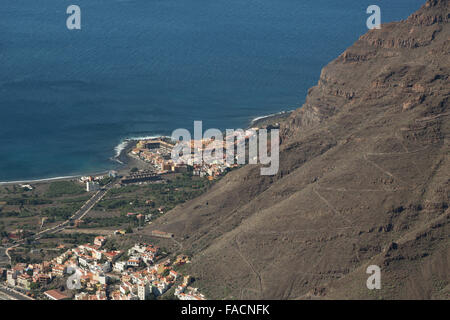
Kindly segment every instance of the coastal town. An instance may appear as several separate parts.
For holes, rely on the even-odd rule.
[[[185,300],[205,300],[205,296],[191,285],[193,278],[174,270],[189,262],[189,258],[182,254],[171,259],[168,253],[162,251],[158,246],[142,242],[136,243],[126,250],[107,250],[104,246],[109,237],[126,237],[136,227],[151,223],[152,217],[164,214],[167,206],[160,206],[152,209],[159,199],[146,200],[144,206],[148,212],[151,208],[155,213],[126,212],[123,217],[128,221],[128,228],[119,228],[104,236],[96,236],[92,243],[79,244],[66,250],[67,244],[59,244],[54,250],[60,254],[49,259],[31,263],[21,262],[14,263],[12,258],[25,242],[31,242],[31,247],[38,247],[39,241],[49,233],[57,233],[63,230],[76,231],[85,226],[86,214],[98,206],[102,199],[98,194],[112,190],[119,193],[127,187],[134,185],[141,188],[146,185],[155,186],[167,184],[166,176],[184,174],[190,171],[190,175],[194,176],[193,169],[184,164],[174,165],[170,160],[170,152],[173,145],[159,139],[138,141],[136,146],[127,155],[141,162],[140,169],[129,168],[124,175],[114,171],[99,175],[80,177],[70,183],[83,187],[83,192],[91,195],[90,201],[95,198],[91,205],[82,207],[79,211],[68,217],[67,224],[62,223],[53,227],[43,228],[48,223],[44,218],[40,227],[41,231],[35,233],[22,229],[17,229],[3,232],[2,244],[12,246],[6,250],[11,265],[0,269],[0,289],[9,290],[9,297],[14,294],[20,298],[60,300],[70,299],[75,300],[146,300],[164,298]],[[153,229],[151,237],[171,239],[174,235]],[[205,175],[208,171],[212,180],[218,176],[218,171],[212,172],[209,166],[203,173],[197,174],[198,178],[206,179]],[[33,184],[22,184],[16,187],[24,192],[35,191]]]
[[[314,315],[323,314],[320,304],[326,304],[333,315],[358,313],[346,301],[380,305],[395,301],[450,301],[450,80],[450,0],[336,1],[110,1],[101,0],[68,2],[48,1],[9,1],[0,12],[2,30],[0,88],[1,123],[0,146],[0,303],[2,316],[32,314],[59,317],[71,314],[119,318],[137,315],[161,316],[171,319],[284,319],[283,313],[303,315],[309,307]],[[395,310],[391,314],[418,313],[421,303]],[[29,300],[32,308],[17,308]]]
[[[15,294],[18,298],[61,300],[138,300],[161,299],[202,300],[207,298],[193,284],[194,278],[179,271],[180,267],[190,263],[189,257],[181,252],[165,252],[158,246],[147,241],[138,241],[126,249],[119,250],[113,245],[106,249],[105,245],[112,237],[125,239],[134,230],[140,230],[180,202],[199,194],[196,188],[202,186],[201,181],[212,182],[239,165],[239,154],[230,161],[224,154],[222,159],[195,158],[199,155],[210,155],[219,148],[224,148],[226,142],[213,139],[194,140],[179,142],[188,145],[192,151],[183,161],[174,162],[171,157],[175,142],[166,137],[134,141],[124,152],[130,161],[125,170],[119,172],[112,170],[104,174],[79,177],[75,180],[51,183],[45,195],[60,197],[65,193],[76,195],[85,194],[90,195],[75,213],[67,214],[61,223],[51,217],[43,217],[37,230],[19,228],[2,232],[3,253],[8,256],[9,264],[0,269],[1,290],[9,290],[9,297]],[[100,220],[106,225],[117,229],[99,230],[108,234],[97,235],[92,242],[79,242],[90,237],[77,233],[85,228],[92,228],[90,222],[98,214],[106,217]],[[14,192],[8,190],[7,194],[23,193],[22,197],[28,197],[27,192],[35,195],[32,203],[53,203],[51,199],[39,200],[40,186],[29,182],[14,187]],[[258,127],[250,130],[242,130],[234,132],[232,146],[236,148],[245,144],[256,134]],[[156,239],[175,239],[173,234],[151,229],[150,236]],[[46,252],[41,259],[24,259],[23,253]],[[56,238],[56,249],[47,249],[41,240]],[[150,188],[153,197],[138,200],[139,190],[146,190]],[[66,231],[77,237],[73,245],[64,242],[64,235]],[[122,194],[128,194],[129,190],[136,194],[134,201],[116,199],[123,198]],[[6,198],[0,211],[12,202],[11,198]],[[183,195],[175,203],[171,199],[178,194]],[[61,202],[73,201],[71,197]],[[58,236],[63,237],[58,243]],[[30,249],[21,250],[24,246]]]
[[[19,299],[80,300],[146,300],[163,298],[185,300],[206,300],[205,296],[191,284],[195,280],[189,275],[176,271],[181,266],[190,262],[188,256],[181,254],[172,257],[157,246],[149,243],[140,242],[136,243],[126,250],[109,250],[104,247],[109,237],[125,237],[132,231],[132,227],[115,229],[110,235],[97,235],[91,243],[78,244],[70,248],[61,242],[55,249],[58,254],[38,262],[34,261],[30,263],[21,261],[0,269],[0,288],[11,297],[15,295]],[[13,245],[5,251],[13,262],[11,258],[25,241],[31,241],[31,248],[48,232],[57,233],[63,230],[77,230],[83,227],[87,213],[98,205],[109,190],[121,190],[127,186],[158,185],[165,184],[167,176],[188,174],[194,178],[212,181],[239,165],[222,161],[201,161],[200,165],[194,155],[184,163],[175,163],[170,156],[175,143],[169,139],[162,138],[139,140],[125,152],[137,167],[129,167],[125,173],[112,170],[105,174],[80,177],[72,183],[83,187],[85,193],[92,195],[92,205],[84,206],[64,223],[42,230],[50,219],[43,218],[39,232],[35,233],[22,229],[12,230],[3,234],[3,245]],[[158,206],[153,213],[127,212],[124,216],[130,221],[137,222],[137,227],[152,223],[153,216],[165,214],[166,206]],[[222,142],[202,139],[201,141],[187,141],[192,147],[200,145],[203,151],[224,147]],[[236,145],[249,140],[253,131],[236,133],[234,144]],[[175,235],[153,229],[151,237],[171,239]],[[24,192],[32,192],[37,191],[31,182],[16,187]],[[152,208],[156,200],[145,200],[145,206]]]
[[[156,181],[160,180],[163,175],[173,173],[185,173],[189,172],[194,176],[205,177],[210,180],[213,180],[220,176],[244,163],[246,159],[241,159],[242,155],[234,154],[231,159],[227,158],[226,152],[227,142],[213,139],[204,139],[184,141],[174,141],[167,137],[160,137],[158,138],[138,140],[133,147],[126,151],[128,157],[137,161],[144,166],[140,170],[136,167],[132,168],[128,174],[122,177],[120,181],[122,185],[136,183],[142,183]],[[234,131],[231,137],[231,147],[234,148],[241,146],[245,147],[249,140],[257,136],[258,127],[254,127],[246,130],[240,130]],[[80,182],[85,183],[87,191],[95,191],[100,189],[100,181],[106,178],[117,178],[117,171],[110,171],[107,175],[89,176],[80,177]],[[176,144],[183,146],[188,144],[191,154],[182,156],[182,161],[175,162],[172,158],[172,151]],[[222,159],[214,158],[215,150],[224,150]],[[29,184],[25,186],[32,188]]]
[[[213,156],[216,150],[226,150],[226,141],[211,139],[205,139],[182,141],[176,141],[180,145],[188,145],[191,154],[185,155],[180,162],[174,162],[171,156],[175,143],[168,138],[160,138],[158,139],[142,140],[138,141],[135,147],[130,151],[129,156],[149,164],[153,172],[160,175],[172,172],[186,172],[190,169],[193,175],[203,177],[208,177],[211,181],[231,169],[239,166],[239,163],[244,163],[245,159],[241,159],[239,154],[235,155],[233,149],[233,159],[228,159],[225,151],[221,160]],[[259,128],[254,127],[247,130],[237,130],[230,136],[232,149],[240,146],[246,146],[249,140],[255,137]]]

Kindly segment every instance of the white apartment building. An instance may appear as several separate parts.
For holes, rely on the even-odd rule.
[[[86,184],[86,190],[87,192],[91,192],[96,191],[100,189],[100,186],[98,182],[92,181],[87,181]]]
[[[139,300],[147,300],[149,297],[150,293],[151,293],[149,284],[147,283],[143,283],[138,285],[138,294]]]

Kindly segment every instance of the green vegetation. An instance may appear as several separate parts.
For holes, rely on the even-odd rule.
[[[188,173],[175,175],[164,183],[154,183],[143,185],[130,185],[118,188],[111,189],[106,197],[95,206],[94,210],[103,211],[114,211],[121,214],[121,217],[113,217],[94,219],[85,219],[85,223],[82,227],[87,228],[117,226],[128,222],[137,227],[138,223],[136,219],[124,216],[129,212],[140,213],[146,215],[151,214],[153,219],[155,219],[179,204],[196,197],[203,193],[213,183],[205,178],[195,177]]]
[[[82,233],[61,233],[57,234],[46,234],[41,238],[44,239],[62,239],[65,241],[64,242],[76,244],[87,243],[93,242],[95,235]]]
[[[137,220],[133,218],[127,217],[123,215],[118,217],[99,218],[87,217],[83,219],[84,223],[79,227],[82,228],[92,228],[113,227],[117,227],[121,225],[126,224],[132,223],[137,226],[138,224]]]
[[[86,196],[81,196],[73,198],[65,198],[60,200],[61,203],[74,203],[83,202],[83,203],[90,199],[92,197],[89,195],[84,195]]]
[[[178,300],[175,296],[175,287],[177,286],[172,286],[168,291],[161,296],[156,299],[160,300]]]
[[[82,194],[85,192],[84,188],[80,185],[72,181],[57,181],[51,183],[48,190],[46,194],[46,196],[51,198],[56,197],[60,197],[64,195],[77,195]]]
[[[36,282],[32,282],[30,286],[30,288],[32,291],[35,290],[39,290],[40,286],[40,284]]]
[[[51,207],[44,209],[41,213],[42,216],[45,216],[49,218],[47,222],[52,222],[57,221],[66,220],[77,211],[80,209],[83,203],[81,202],[77,202],[79,203],[74,203],[68,204],[64,206],[55,207]]]
[[[117,195],[125,193],[130,193],[135,192],[140,189],[140,186],[136,185],[130,185],[119,188],[112,189],[108,192],[110,196]]]
[[[0,229],[0,237],[6,237],[8,234],[5,230],[3,226],[1,226]]]
[[[154,184],[148,185],[144,193],[147,197],[155,201],[155,206],[158,207],[162,206],[165,207],[165,212],[173,208],[177,205],[200,195],[213,183],[207,179],[194,177],[189,174],[178,175],[175,179],[167,181],[167,184]]]
[[[96,209],[102,209],[102,208],[111,210],[115,209],[119,209],[125,207],[129,205],[129,201],[122,199],[111,199],[109,200],[105,200],[96,205]]]
[[[134,228],[144,226],[147,221],[156,219],[179,204],[200,195],[213,183],[207,179],[194,176],[188,172],[184,174],[172,174],[164,176],[164,180],[156,183],[129,185],[109,190],[104,199],[97,204],[89,215],[83,217],[83,223],[77,227],[87,229],[100,228],[116,228],[126,229],[128,233],[132,233]],[[37,184],[31,192],[23,190],[15,186],[0,187],[1,192],[0,203],[0,238],[7,240],[10,233],[17,229],[23,229],[30,234],[38,232],[41,228],[42,224],[46,227],[50,227],[62,221],[69,219],[91,196],[84,191],[83,186],[75,181],[54,181],[49,183]],[[68,238],[66,242],[77,244],[84,242],[89,242],[85,235]],[[130,212],[146,215],[145,219],[138,220],[135,216],[126,216]],[[112,178],[106,178],[101,181],[103,185],[111,182]],[[70,226],[74,227],[75,223],[71,221]],[[35,244],[39,247],[44,244]],[[48,235],[49,238],[54,236]]]
[[[34,198],[30,198],[25,195],[25,197],[19,198],[12,198],[4,199],[7,205],[17,205],[21,206],[26,205],[40,205],[49,204],[53,203],[53,201],[48,199],[43,199],[35,197]]]
[[[18,217],[20,214],[20,212],[16,211],[7,211],[1,212],[0,210],[1,214],[0,212],[2,218],[5,217]]]
[[[106,176],[108,177],[105,177],[102,179],[98,181],[100,186],[104,186],[108,184],[114,180],[114,178],[110,177]]]

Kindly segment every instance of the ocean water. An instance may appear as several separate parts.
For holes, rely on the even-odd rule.
[[[382,22],[404,19],[420,7],[424,0],[385,0],[381,1],[349,0],[332,1],[326,0],[27,0],[2,0],[0,6],[0,181],[35,179],[95,172],[115,167],[117,163],[112,160],[119,144],[126,138],[170,134],[176,128],[192,128],[194,120],[202,120],[204,128],[241,128],[247,126],[251,119],[263,115],[296,108],[302,105],[308,88],[317,82],[322,67],[336,57],[366,31],[366,7],[376,3],[382,8]],[[80,5],[82,15],[82,30],[69,31],[66,27],[66,8],[72,4]]]

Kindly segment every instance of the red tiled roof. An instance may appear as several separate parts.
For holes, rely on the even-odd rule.
[[[57,290],[50,290],[43,293],[48,296],[50,298],[54,300],[61,300],[66,299],[69,297],[67,296],[61,292]]]

